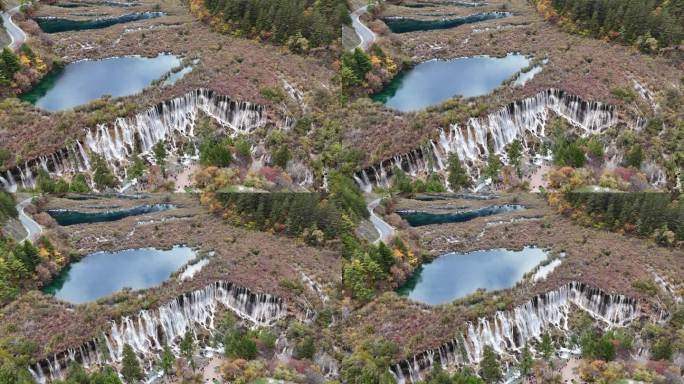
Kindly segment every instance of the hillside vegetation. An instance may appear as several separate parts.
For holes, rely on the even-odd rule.
[[[578,220],[582,224],[629,234],[630,233],[645,237],[651,237],[659,244],[666,246],[672,246],[684,241],[684,204],[681,198],[675,199],[668,194],[662,193],[566,193],[563,197],[551,195],[550,202],[560,210]]]
[[[537,7],[544,17],[556,22],[569,32],[620,41],[630,45],[636,45],[644,52],[653,52],[659,49],[680,44],[684,33],[684,3],[680,1],[660,0],[537,0]]]
[[[191,8],[198,15],[208,20],[222,33],[227,33],[237,36],[255,37],[265,41],[270,41],[280,44],[287,44],[294,51],[304,52],[310,48],[328,45],[340,38],[341,25],[350,23],[349,11],[345,2],[341,0],[300,0],[294,1],[280,0],[194,0]]]

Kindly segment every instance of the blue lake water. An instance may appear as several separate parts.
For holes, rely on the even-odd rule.
[[[69,109],[82,105],[106,95],[117,97],[132,95],[141,91],[175,67],[179,66],[181,62],[179,58],[173,55],[164,54],[149,58],[134,56],[117,57],[100,60],[88,60],[80,61],[69,64],[63,68],[52,72],[45,77],[30,91],[21,95],[21,99],[30,102],[40,108],[50,111],[60,111]]]
[[[132,13],[116,17],[106,18],[102,18],[87,20],[74,20],[52,17],[40,17],[34,19],[44,33],[56,33],[60,32],[107,28],[113,25],[141,20],[152,19],[166,15],[161,12],[141,12],[139,13]]]
[[[520,251],[513,251],[502,249],[483,250],[467,253],[448,253],[420,266],[405,283],[396,290],[398,294],[419,302],[434,305],[447,303],[471,294],[481,288],[488,290],[495,290],[513,287],[526,274],[548,257],[543,249],[527,247]]]
[[[65,268],[53,282],[44,288],[43,292],[53,295],[58,299],[77,304],[88,302],[109,295],[126,287],[134,289],[142,289],[156,286],[169,278],[170,274],[176,271],[182,266],[195,257],[195,252],[190,248],[183,246],[176,246],[168,250],[160,250],[153,248],[147,248],[133,249],[115,252],[99,252],[89,255]]]
[[[526,56],[518,54],[510,54],[500,58],[485,56],[466,57],[448,60],[433,60],[422,63],[397,75],[382,91],[373,95],[373,99],[382,103],[391,108],[406,112],[421,110],[431,106],[439,104],[455,96],[474,97],[488,94],[498,87],[505,81],[530,64],[530,60]]]
[[[415,19],[400,17],[387,17],[382,19],[393,33],[403,33],[419,31],[423,31],[452,28],[467,24],[480,22],[488,20],[503,18],[513,16],[508,12],[484,12],[471,15],[452,18],[445,18],[430,20]]]
[[[439,213],[433,213],[417,211],[397,211],[396,213],[408,222],[412,226],[416,227],[419,226],[469,221],[478,217],[488,216],[508,212],[523,210],[526,207],[516,204],[506,204],[502,205],[495,205],[476,209],[457,212]]]
[[[55,219],[59,225],[64,226],[87,223],[106,222],[119,220],[127,217],[162,211],[175,208],[174,204],[154,204],[152,205],[143,205],[127,209],[103,211],[97,212],[85,212],[69,210],[62,210],[56,209],[47,211],[49,215]]]

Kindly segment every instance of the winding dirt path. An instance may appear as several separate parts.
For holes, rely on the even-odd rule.
[[[352,20],[352,25],[360,39],[360,43],[353,49],[360,48],[366,50],[376,41],[377,35],[365,25],[360,21],[360,16],[367,13],[368,5],[361,7],[352,12],[351,16]]]
[[[375,227],[378,232],[379,236],[374,242],[375,245],[381,241],[388,243],[394,235],[395,229],[384,221],[376,214],[375,214],[374,210],[379,204],[382,199],[378,198],[370,202],[367,206],[367,208],[370,214],[370,220]]]
[[[23,43],[27,40],[27,36],[25,32],[16,25],[12,19],[12,17],[20,11],[20,5],[3,12],[0,12],[3,22],[5,29],[10,38],[10,43],[8,46],[11,50],[16,51],[20,48]]]
[[[24,212],[24,208],[32,201],[33,197],[24,200],[17,204],[16,208],[18,212],[18,217],[21,223],[24,227],[27,233],[26,237],[20,241],[22,242],[27,240],[34,241],[42,234],[43,228],[34,220]]]

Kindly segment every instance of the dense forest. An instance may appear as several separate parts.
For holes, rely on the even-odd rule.
[[[646,237],[652,237],[659,243],[663,245],[673,245],[677,242],[684,241],[684,199],[673,199],[670,195],[663,193],[566,193],[565,197],[571,207],[577,210],[594,225],[612,230],[633,233]]]
[[[280,192],[272,193],[242,193],[218,192],[216,197],[227,210],[223,216],[237,224],[261,230],[273,230],[293,236],[303,236],[310,244],[320,244],[326,239],[334,238],[351,231],[352,223],[368,216],[364,201],[355,183],[350,179],[334,172],[330,176],[330,190],[329,194]]]
[[[281,44],[288,44],[293,51],[305,51],[310,48],[327,45],[339,38],[342,25],[350,23],[349,11],[345,1],[339,0],[204,0],[204,5],[209,13],[222,19],[224,24],[219,27],[222,32],[230,33],[240,36],[258,37]]]
[[[537,0],[537,7],[546,18],[556,21],[569,31],[587,35],[621,41],[627,44],[634,44],[644,51],[649,52],[655,51],[660,48],[678,45],[684,36],[684,2],[675,0]]]
[[[355,229],[359,221],[368,218],[369,214],[363,197],[357,185],[348,177],[336,172],[330,172],[328,179],[329,192],[325,193],[292,193],[288,192],[264,193],[252,193],[216,192],[215,197],[221,206],[221,216],[236,225],[298,237],[310,245],[332,247],[340,245],[343,258],[343,285],[353,298],[363,301],[367,301],[373,298],[392,273],[392,269],[396,264],[405,262],[415,266],[418,261],[417,256],[398,236],[388,245],[381,242],[377,245],[370,244],[356,236]]]
[[[14,204],[16,204],[14,196],[10,193],[0,190],[0,225],[2,225],[11,217],[16,218],[18,214]]]

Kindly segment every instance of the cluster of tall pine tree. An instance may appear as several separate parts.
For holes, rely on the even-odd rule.
[[[42,261],[39,253],[39,249],[29,241],[18,244],[6,239],[0,237],[0,304],[3,304],[15,298],[26,281],[31,279],[38,266]],[[40,240],[45,243],[49,243],[45,237]]]
[[[296,45],[302,49],[323,46],[329,44],[339,38],[342,25],[351,22],[348,8],[344,0],[204,0],[205,6],[210,13],[222,18],[228,28],[227,32],[242,36],[256,36],[281,44]]]
[[[684,36],[684,1],[676,0],[550,0],[552,7],[558,15],[572,22],[571,27],[576,28],[577,32],[603,38],[617,39],[629,44],[635,44],[645,51],[652,51],[656,49],[680,44]],[[548,4],[548,0],[537,0],[538,7]]]
[[[7,86],[11,84],[14,78],[15,73],[19,72],[21,68],[19,57],[15,54],[8,48],[4,48],[0,54],[0,85]]]
[[[323,231],[326,237],[331,238],[341,233],[341,215],[334,205],[322,202],[321,196],[316,193],[277,193],[218,193],[217,198],[226,207],[235,213],[243,225],[261,230],[275,229],[279,231],[284,231],[287,235],[299,236],[307,229],[314,228]]]
[[[241,224],[261,230],[268,230],[272,229],[292,236],[315,237],[323,236],[323,239],[312,239],[315,244],[327,239],[332,239],[352,231],[353,223],[369,215],[366,209],[365,202],[357,185],[350,178],[335,172],[329,172],[329,192],[325,194],[317,193],[298,193],[286,192],[264,193],[217,193],[216,198],[228,211],[234,213],[235,224]]]
[[[581,210],[585,215],[591,218],[594,223],[611,230],[627,229],[636,233],[641,236],[655,236],[659,243],[673,244],[678,241],[684,241],[684,199],[673,199],[669,194],[663,193],[566,193],[565,198],[573,208]]]

